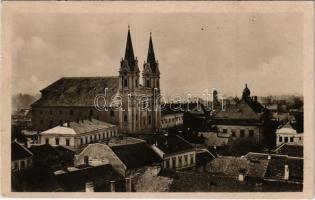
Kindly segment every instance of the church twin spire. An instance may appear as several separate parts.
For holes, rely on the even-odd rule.
[[[130,29],[129,25],[128,27],[127,41],[126,44],[125,55],[124,60],[127,61],[131,71],[135,71],[133,70],[137,67],[136,64],[136,60],[137,60],[134,55],[134,53],[131,36]],[[152,35],[150,31],[149,48],[148,46],[147,63],[151,65],[150,66],[152,72],[155,73],[158,71],[158,65],[156,59],[155,61],[155,56],[152,39]]]

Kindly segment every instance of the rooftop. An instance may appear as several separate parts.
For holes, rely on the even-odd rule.
[[[105,122],[94,119],[90,119],[92,120],[82,120],[70,122],[68,123],[64,123],[63,126],[60,126],[60,125],[42,132],[39,134],[43,135],[50,134],[69,135],[74,135],[79,134],[86,133],[102,129],[105,129],[115,127],[115,125]]]
[[[273,152],[277,154],[286,155],[290,156],[291,157],[301,157],[302,159],[303,155],[303,146],[299,145],[291,145],[284,143],[282,144],[276,148]]]
[[[145,166],[159,164],[164,161],[145,143],[143,142],[139,143],[123,145],[119,145],[110,147],[112,150],[128,169],[132,169],[139,168]]]
[[[225,110],[221,110],[214,114],[212,121],[215,124],[241,124],[245,125],[249,123],[251,124],[256,123],[254,124],[259,124],[260,122],[260,112],[261,110],[259,109],[261,105],[257,102],[253,101],[246,101],[242,100],[235,105],[232,105],[228,106]]]
[[[108,88],[107,92],[108,100],[117,92],[119,80],[118,77],[63,77],[45,88],[41,90],[42,96],[39,100],[32,104],[32,107],[38,107],[63,106],[68,106],[72,107],[81,106],[86,107],[86,106],[90,107],[94,106],[94,99],[97,95],[105,93],[105,88]]]
[[[139,135],[139,137],[145,140],[149,145],[153,145],[162,151],[166,154],[171,154],[178,153],[189,150],[193,150],[195,148],[194,147],[182,138],[176,135],[169,135],[167,136],[163,134],[147,134],[145,135]]]
[[[104,185],[107,179],[108,181],[115,180],[120,180],[124,178],[109,164],[105,164],[107,165],[101,165],[93,167],[91,166],[87,166],[80,168],[73,168],[69,171],[58,171],[55,175],[56,179],[58,183],[64,190],[68,192],[75,191],[80,191],[85,190],[85,183],[93,181],[93,182],[97,183],[102,182]]]
[[[26,148],[18,143],[19,142],[14,141],[12,142],[11,143],[11,160],[13,161],[27,158],[33,155],[32,152],[31,152]]]

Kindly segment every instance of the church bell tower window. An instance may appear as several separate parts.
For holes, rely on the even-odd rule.
[[[128,87],[128,82],[127,78],[124,78],[123,81],[123,85],[124,87]]]

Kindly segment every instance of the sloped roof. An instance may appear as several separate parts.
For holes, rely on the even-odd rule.
[[[108,100],[117,93],[119,81],[119,77],[65,77],[58,80],[42,90],[42,97],[34,103],[33,102],[32,107],[43,106],[68,106],[72,107],[81,106],[90,106],[90,107],[94,106],[94,98],[98,95],[102,94],[103,96],[105,93],[105,88],[108,88],[107,93]]]
[[[239,175],[240,171],[244,171],[245,175],[246,176],[254,178],[263,178],[267,169],[268,164],[268,160],[252,160],[248,159],[245,157],[218,157],[208,164],[208,169],[210,173],[221,174],[237,177]]]
[[[291,125],[289,121],[288,123],[287,123],[283,126],[279,128],[276,132],[278,134],[297,134],[297,132]]]
[[[89,166],[84,168],[55,175],[56,178],[58,183],[64,190],[68,192],[73,191],[80,191],[85,189],[85,183],[93,181],[94,182],[101,182],[105,184],[106,179],[107,180],[109,181],[114,180],[120,180],[124,178],[109,164],[105,164],[107,165],[102,165],[93,167]]]
[[[41,159],[51,155],[54,156],[59,156],[58,152],[50,145],[48,144],[45,144],[41,145],[32,145],[29,149],[34,155],[36,157]]]
[[[212,120],[213,124],[239,124],[243,125],[250,124],[256,124],[260,123],[260,118],[259,114],[255,111],[258,108],[253,108],[257,106],[256,103],[252,102],[247,102],[243,100],[238,103],[239,104],[227,106],[225,110],[221,110],[216,113],[215,112]]]
[[[47,130],[40,133],[42,135],[52,134],[69,135],[73,135],[91,132],[94,131],[101,129],[105,129],[115,127],[115,125],[103,121],[95,120],[97,119],[93,119],[89,120],[81,120],[77,121],[69,122],[69,127],[67,123],[64,123],[63,126],[57,126]]]
[[[21,159],[27,158],[33,155],[30,151],[23,146],[19,144],[15,141],[14,141],[12,142],[11,143],[11,160],[13,161]]]
[[[152,165],[161,163],[163,161],[146,143],[143,142],[139,143],[124,145],[114,146],[110,147],[120,160],[125,164],[128,169],[133,169]]]
[[[270,154],[270,160],[269,160],[268,159],[268,154],[260,153],[255,153],[251,152],[244,156],[248,159],[254,160],[258,161],[267,160],[269,161],[268,166],[264,177],[268,179],[283,180],[284,176],[284,173],[285,165],[288,165],[289,171],[289,180],[301,182],[303,179],[303,166],[304,160],[301,158],[290,157],[286,155],[284,155]]]
[[[299,145],[291,145],[284,143],[282,144],[278,147],[278,148],[274,150],[274,154],[275,153],[283,155],[286,155],[294,157],[301,157],[302,159],[303,155],[303,146]]]
[[[194,147],[182,138],[177,136],[178,135],[172,135],[166,136],[163,134],[147,134],[145,135],[139,135],[139,137],[143,139],[150,145],[155,145],[155,146],[166,154],[170,154],[179,153],[188,150],[192,150]]]

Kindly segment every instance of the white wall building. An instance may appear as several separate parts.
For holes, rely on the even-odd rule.
[[[63,146],[75,150],[84,145],[95,142],[108,139],[114,137],[118,136],[118,127],[115,125],[101,121],[93,119],[89,120],[79,120],[75,122],[64,123],[62,126],[57,126],[53,128],[47,130],[40,133],[39,142],[41,144],[49,144],[53,146]]]
[[[276,142],[277,146],[282,145],[280,144],[285,143],[295,145],[303,145],[303,133],[296,133],[298,132],[294,129],[292,127],[289,122],[288,123],[281,127],[276,131]]]

